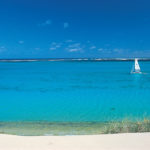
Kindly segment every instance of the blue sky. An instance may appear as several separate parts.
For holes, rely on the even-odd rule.
[[[95,58],[108,57],[106,58],[115,57],[150,57],[150,0],[0,0],[0,58],[80,58],[90,57]]]

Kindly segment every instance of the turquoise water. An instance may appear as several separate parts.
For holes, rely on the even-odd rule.
[[[144,74],[130,74],[133,63],[132,61],[41,61],[35,62],[0,62],[0,122],[34,122],[73,123],[99,122],[118,121],[125,119],[123,118],[128,118],[133,120],[137,120],[150,117],[150,61],[139,61],[140,65]]]

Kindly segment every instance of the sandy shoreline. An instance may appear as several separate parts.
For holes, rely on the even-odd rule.
[[[126,133],[124,134],[116,134],[98,135],[68,136],[20,136],[10,135],[0,134],[0,150],[149,150],[150,148],[150,133]]]

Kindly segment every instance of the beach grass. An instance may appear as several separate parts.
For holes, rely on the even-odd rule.
[[[146,119],[139,121],[134,121],[134,122],[130,120],[126,119],[125,120],[118,122],[112,122],[105,124],[107,125],[102,128],[101,129],[101,133],[107,134],[112,133],[129,133],[144,132],[150,132],[150,120]]]

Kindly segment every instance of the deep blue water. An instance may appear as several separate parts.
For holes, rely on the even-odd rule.
[[[142,71],[146,74],[130,74],[133,62],[129,61],[71,61],[63,62],[65,61],[52,62],[44,61],[42,62],[0,62],[0,121],[30,121],[75,122],[83,122],[90,121],[97,122],[101,121],[120,120],[125,118],[136,119],[140,119],[150,116],[150,61],[139,61]]]

